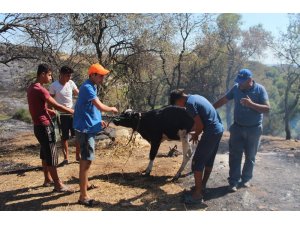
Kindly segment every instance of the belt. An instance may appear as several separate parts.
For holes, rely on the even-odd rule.
[[[242,125],[236,122],[234,122],[234,125],[236,125],[240,127],[247,127],[248,128],[257,127],[261,125],[261,123],[253,125]]]

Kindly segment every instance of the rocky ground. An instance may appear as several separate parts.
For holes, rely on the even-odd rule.
[[[299,180],[300,142],[294,140],[286,141],[281,138],[264,136],[262,140],[262,146],[257,156],[254,179],[250,188],[241,188],[235,193],[228,193],[227,188],[228,164],[228,133],[224,134],[216,160],[214,170],[209,181],[204,204],[191,207],[182,203],[181,199],[183,191],[190,188],[193,184],[193,177],[189,175],[190,165],[185,169],[186,176],[181,178],[175,183],[170,181],[180,165],[182,156],[174,157],[167,157],[170,148],[176,144],[180,146],[178,142],[164,142],[156,159],[151,177],[144,177],[140,174],[148,164],[149,145],[138,137],[135,145],[125,146],[131,131],[124,129],[116,129],[117,138],[114,144],[107,139],[98,142],[96,159],[93,163],[90,174],[90,182],[99,187],[90,191],[90,195],[100,201],[100,205],[91,209],[76,204],[79,195],[78,178],[78,164],[75,160],[75,148],[71,145],[70,164],[58,168],[61,178],[77,192],[71,194],[52,193],[53,187],[42,187],[42,173],[39,169],[40,163],[38,154],[39,150],[37,142],[31,131],[20,131],[12,137],[2,139],[0,143],[0,210],[125,210],[212,210],[216,211],[247,210],[300,210],[300,185]]]
[[[181,148],[178,142],[164,142],[161,146],[153,168],[152,177],[144,177],[140,174],[146,167],[148,163],[149,144],[138,137],[134,145],[126,146],[131,131],[119,127],[116,131],[116,140],[113,144],[109,139],[99,140],[97,145],[96,156],[90,171],[90,182],[99,187],[90,191],[90,195],[100,201],[100,205],[91,209],[76,204],[79,195],[78,176],[79,165],[75,160],[75,149],[72,143],[70,149],[70,164],[58,168],[59,174],[63,181],[77,192],[70,194],[52,193],[53,187],[42,187],[43,179],[40,164],[38,143],[33,135],[32,125],[10,118],[18,108],[26,108],[26,98],[22,98],[17,94],[13,95],[8,91],[0,90],[0,109],[0,210],[111,210],[213,210],[217,211],[246,210],[300,210],[300,177],[299,173],[300,153],[300,141],[296,140],[287,141],[278,137],[263,136],[261,148],[257,156],[254,179],[250,188],[241,188],[235,193],[228,193],[227,189],[228,165],[228,133],[224,134],[216,160],[214,170],[209,181],[204,204],[191,207],[181,202],[182,193],[193,185],[193,178],[190,174],[190,164],[185,171],[186,176],[181,178],[175,184],[171,180],[181,164],[182,156],[168,157],[169,149],[176,144]],[[60,152],[61,147],[58,142],[58,147]],[[62,153],[59,160],[62,161]]]

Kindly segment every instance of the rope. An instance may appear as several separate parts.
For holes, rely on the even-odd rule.
[[[139,129],[141,118],[141,113],[139,113],[139,116],[137,125],[135,129],[133,129],[131,136],[127,144],[126,145],[127,147],[128,145],[131,141],[135,132]]]

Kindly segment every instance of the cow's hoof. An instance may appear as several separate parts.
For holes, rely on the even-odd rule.
[[[142,174],[143,177],[150,177],[150,172],[143,171]]]
[[[171,182],[177,182],[180,176],[181,175],[177,176],[174,176],[171,180]]]

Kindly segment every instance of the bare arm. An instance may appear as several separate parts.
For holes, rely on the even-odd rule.
[[[76,88],[73,89],[73,94],[77,96],[78,96],[79,92],[80,91]]]
[[[270,106],[269,102],[267,102],[264,104],[258,104],[253,102],[249,97],[248,95],[247,98],[242,98],[240,101],[241,104],[245,106],[255,110],[260,113],[268,113],[270,110]]]
[[[196,115],[194,118],[194,125],[192,129],[194,131],[195,131],[194,135],[193,133],[190,141],[192,140],[194,143],[198,141],[198,138],[201,133],[203,130],[204,126],[202,121],[199,115]]]
[[[218,100],[218,101],[213,104],[214,108],[217,109],[224,105],[225,104],[229,101],[226,96],[223,96],[223,97]]]
[[[53,114],[54,113],[55,114],[56,113],[54,109],[54,106],[48,102],[47,101],[47,105],[48,109],[47,109],[49,113]],[[55,96],[55,94],[50,94],[50,95],[53,99]]]
[[[61,111],[72,114],[74,113],[74,110],[70,108],[64,106],[56,102],[54,98],[50,96],[46,101],[48,104],[49,105],[50,105],[56,109],[60,111]]]
[[[104,104],[97,98],[93,100],[92,101],[92,102],[98,110],[100,110],[106,112],[112,112],[116,113],[119,111],[114,107],[110,107]]]

